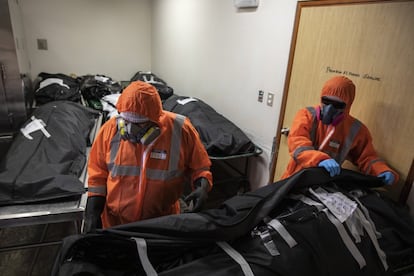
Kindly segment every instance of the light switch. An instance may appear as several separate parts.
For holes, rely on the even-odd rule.
[[[264,91],[260,90],[259,89],[258,96],[258,102],[263,102],[264,95]]]
[[[268,106],[272,106],[273,105],[274,95],[273,93],[268,93],[267,100],[267,104]]]

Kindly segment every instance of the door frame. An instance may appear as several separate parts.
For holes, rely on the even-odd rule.
[[[277,165],[277,161],[279,153],[279,149],[282,137],[282,130],[284,122],[286,110],[286,106],[288,101],[288,95],[293,67],[293,62],[295,55],[296,46],[298,38],[298,30],[299,30],[302,8],[317,7],[324,6],[358,4],[380,3],[401,2],[409,2],[413,0],[402,0],[398,1],[392,0],[357,0],[359,1],[351,0],[320,0],[318,1],[298,1],[296,10],[295,19],[291,41],[291,44],[287,69],[286,73],[283,93],[279,118],[273,145],[270,167],[269,183],[275,182],[274,181]],[[406,179],[399,180],[404,184],[403,190],[407,195],[413,183],[414,177],[414,166],[412,165]],[[405,200],[401,200],[401,198],[406,198],[406,196],[400,194],[400,200],[405,202]]]

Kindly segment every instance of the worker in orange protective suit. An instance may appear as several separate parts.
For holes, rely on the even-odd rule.
[[[305,168],[318,166],[326,169],[332,177],[339,174],[341,170],[341,164],[347,159],[357,166],[361,172],[379,177],[383,180],[385,184],[390,185],[397,182],[399,177],[397,173],[393,170],[382,160],[378,156],[372,144],[372,138],[368,129],[363,123],[350,115],[351,106],[355,97],[355,85],[351,80],[343,76],[335,76],[327,81],[324,85],[321,92],[321,106],[309,107],[300,110],[295,117],[290,131],[288,137],[288,146],[291,157],[286,170],[282,176],[282,179],[286,178],[299,171]]]
[[[142,81],[137,81],[131,83],[121,94],[116,105],[119,115],[108,120],[101,128],[91,148],[88,166],[88,199],[85,212],[83,232],[91,232],[100,226],[99,217],[103,228],[161,216],[180,213],[179,199],[183,193],[185,180],[191,180],[192,191],[184,200],[189,203],[194,203],[192,211],[199,211],[205,202],[212,187],[212,175],[210,171],[211,162],[197,132],[187,117],[163,110],[161,100],[155,87]]]

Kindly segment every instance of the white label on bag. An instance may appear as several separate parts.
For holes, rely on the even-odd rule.
[[[177,100],[177,104],[178,103],[182,105],[184,105],[190,102],[197,101],[198,101],[197,99],[193,98],[190,97],[190,98],[183,99],[179,100]]]
[[[353,201],[341,193],[340,192],[330,193],[323,189],[319,187],[315,191],[310,188],[309,191],[319,199],[329,210],[338,220],[342,223],[354,212],[357,207],[357,203]]]

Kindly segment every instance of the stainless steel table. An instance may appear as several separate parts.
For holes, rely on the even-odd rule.
[[[47,225],[53,223],[72,221],[79,234],[81,228],[80,223],[82,221],[87,199],[87,194],[86,190],[88,177],[87,172],[87,161],[79,179],[85,184],[85,193],[75,198],[69,198],[41,203],[21,204],[17,205],[5,206],[0,207],[0,229],[15,227],[36,225],[41,224]],[[27,244],[21,244],[4,247],[0,245],[0,252],[28,248],[51,245],[60,243],[62,241],[50,242],[44,243],[42,239],[39,243]],[[95,124],[90,133],[90,141],[93,142],[102,124],[102,114],[96,120]],[[86,152],[87,160],[89,156],[90,147],[88,147]]]

